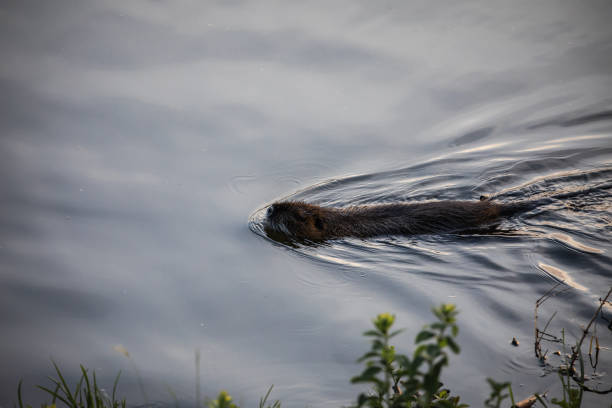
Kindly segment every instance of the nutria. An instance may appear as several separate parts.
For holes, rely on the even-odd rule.
[[[471,230],[490,225],[502,217],[511,215],[520,210],[526,209],[525,203],[511,204],[494,203],[482,196],[480,201],[437,201],[417,203],[400,203],[358,206],[343,208],[327,207],[301,202],[284,201],[272,204],[267,210],[264,227],[269,236],[281,234],[296,240],[316,242],[345,237],[355,237],[364,238],[385,235],[408,235],[456,232]]]

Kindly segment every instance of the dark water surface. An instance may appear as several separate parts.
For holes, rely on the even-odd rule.
[[[140,376],[148,401],[171,402],[169,388],[186,404],[195,400],[194,350],[202,353],[201,393],[211,396],[223,388],[249,407],[274,383],[274,395],[290,407],[348,405],[360,389],[347,381],[360,370],[354,360],[369,347],[361,335],[377,312],[395,312],[399,326],[409,328],[396,342],[399,349],[408,352],[421,325],[431,320],[430,305],[451,301],[460,307],[460,356],[454,356],[443,380],[469,403],[480,407],[488,391],[485,377],[514,381],[516,396],[557,388],[557,377],[533,357],[533,302],[561,279],[567,291],[547,302],[541,311],[543,319],[558,311],[549,330],[576,338],[612,281],[612,5],[608,1],[583,3],[535,2],[353,2],[288,3],[284,2],[6,2],[0,4],[0,170],[0,407],[11,407],[21,377],[31,404],[42,398],[32,385],[45,382],[54,358],[71,378],[77,377],[79,362],[97,370],[99,382],[110,384],[118,369],[123,371],[120,389],[134,405],[145,401],[137,383]],[[432,199],[476,199],[483,193],[504,201],[556,197],[539,208],[505,222],[492,234],[345,239],[314,247],[286,247],[261,236],[261,208],[284,196],[335,206]],[[600,372],[611,373],[612,354],[602,349]],[[611,333],[599,325],[601,345],[612,347]],[[589,399],[590,406],[600,406],[610,395]],[[522,342],[517,349],[508,344],[514,335]]]

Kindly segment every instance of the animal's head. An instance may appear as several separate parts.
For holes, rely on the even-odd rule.
[[[267,234],[273,238],[273,235],[280,233],[297,240],[318,241],[325,239],[325,223],[321,207],[314,205],[301,202],[278,202],[271,205],[267,210],[264,225]]]

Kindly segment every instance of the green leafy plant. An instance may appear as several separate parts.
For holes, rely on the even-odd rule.
[[[207,403],[208,408],[238,408],[235,404],[230,401],[232,401],[232,397],[225,391],[221,391],[216,399],[211,400]]]
[[[485,402],[485,407],[490,408],[500,408],[501,404],[506,398],[511,397],[512,406],[515,405],[510,382],[499,383],[490,378],[487,378],[487,382],[489,383],[491,389],[491,393],[489,397]],[[509,394],[504,394],[504,391],[509,390]]]
[[[399,334],[402,330],[391,331],[396,316],[387,313],[378,315],[373,322],[375,328],[364,333],[364,335],[373,338],[370,351],[363,355],[358,361],[366,364],[361,374],[352,378],[350,382],[370,384],[372,392],[359,394],[356,407],[368,406],[373,408],[394,407],[467,407],[466,403],[461,405],[459,396],[451,396],[449,391],[442,388],[442,383],[439,381],[442,369],[449,361],[448,348],[454,353],[459,353],[460,349],[455,340],[458,333],[456,322],[457,311],[454,305],[444,304],[432,310],[438,321],[430,325],[426,325],[417,335],[415,341],[417,346],[411,358],[405,355],[397,354],[394,347],[389,343],[390,339]]]

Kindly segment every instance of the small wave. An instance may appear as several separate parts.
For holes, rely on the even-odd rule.
[[[539,129],[539,128],[551,126],[568,127],[578,126],[600,122],[612,121],[612,110],[604,110],[604,111],[582,114],[567,114],[551,119],[549,119],[531,124],[527,128],[531,130]]]
[[[561,282],[575,289],[583,291],[589,290],[584,286],[576,282],[570,275],[570,274],[557,267],[547,264],[541,262],[538,263],[538,267],[552,277]]]

